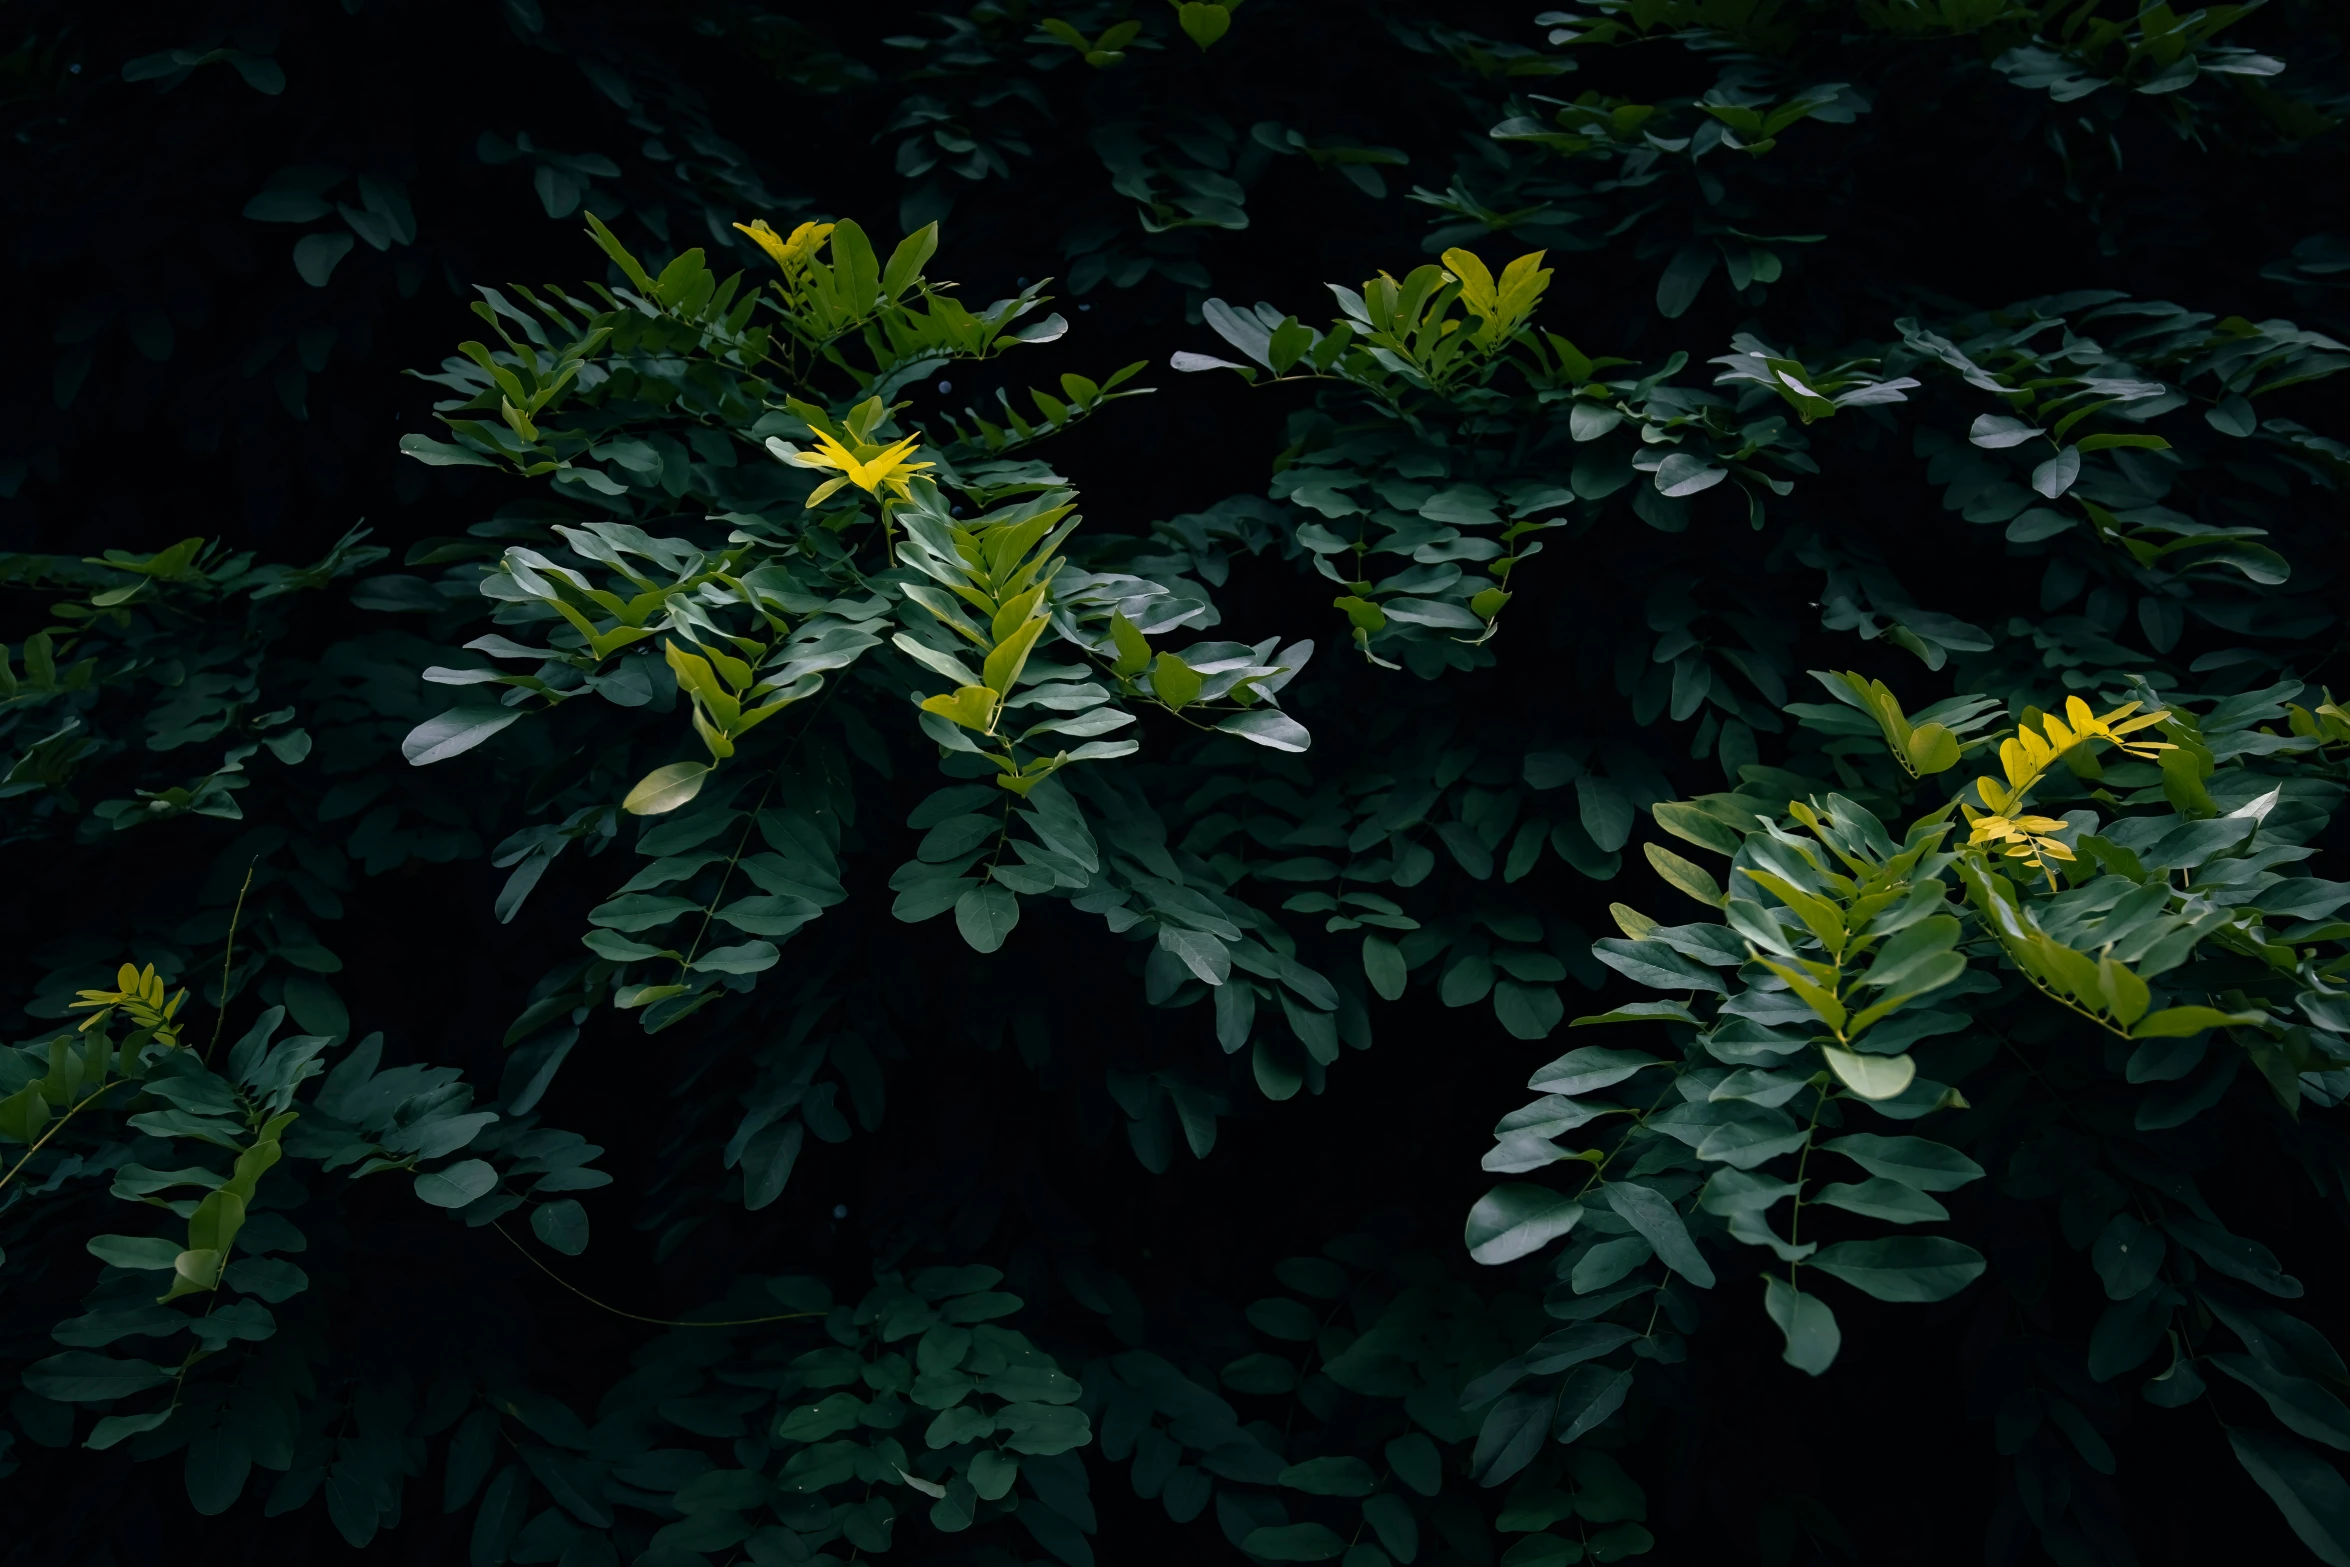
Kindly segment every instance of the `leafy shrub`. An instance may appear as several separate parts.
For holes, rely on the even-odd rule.
[[[49,412],[0,465],[30,530],[169,365],[188,442],[362,428],[374,373],[327,355],[391,321],[470,336],[359,448],[397,518],[301,540],[249,496],[203,536],[0,556],[6,838],[22,888],[11,992],[42,1028],[0,1056],[8,1427],[25,1561],[289,1548],[564,1563],[1007,1561],[2132,1561],[2173,1527],[2350,1562],[2329,1243],[2350,1199],[2350,881],[2329,878],[2350,722],[2328,682],[2339,628],[2339,19],[2316,8],[1659,0],[1470,21],[1440,8],[974,11],[863,40],[755,8],[698,8],[685,34],[616,14],[503,11],[516,60],[594,90],[448,164],[544,212],[533,268],[586,280],[420,293],[439,213],[379,145],[254,173],[240,225],[303,230],[277,304],[223,309],[245,369],[178,361],[206,276],[127,263],[62,313]],[[56,211],[107,103],[210,90],[250,129],[357,113],[280,62],[277,33],[98,59],[54,17],[15,56],[49,139],[21,194]],[[818,113],[730,141],[694,86],[752,62]],[[283,51],[344,62],[429,20],[361,4]]]

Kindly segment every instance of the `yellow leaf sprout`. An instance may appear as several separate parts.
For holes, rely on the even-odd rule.
[[[167,997],[165,985],[151,962],[143,970],[125,962],[117,972],[117,989],[110,991],[85,989],[77,992],[80,999],[68,1004],[71,1009],[95,1009],[79,1026],[80,1033],[104,1026],[119,1008],[130,1018],[134,1028],[153,1031],[153,1036],[169,1046],[179,1044],[179,1030],[175,1019],[188,994],[184,989]]]
[[[933,464],[906,460],[918,446],[919,436],[907,436],[888,446],[861,443],[852,449],[825,432],[816,431],[816,450],[787,449],[785,459],[800,467],[833,471],[837,476],[818,486],[805,504],[813,508],[850,483],[872,495],[886,488],[900,500],[908,499],[908,479]]]
[[[1969,846],[1995,847],[1997,854],[2020,860],[2056,881],[2048,860],[2072,861],[2076,856],[2051,834],[2065,829],[2065,821],[2021,812],[2026,797],[2065,752],[2094,741],[2103,741],[2132,756],[2147,760],[2175,746],[2149,737],[2130,738],[2169,717],[2165,710],[2133,717],[2141,703],[2131,702],[2099,716],[2078,695],[2067,698],[2064,718],[2044,714],[2037,727],[2027,722],[2000,743],[1999,754],[2005,782],[1987,776],[1976,779],[1976,792],[1990,811],[1983,813],[1962,802],[1961,809],[1970,827]]]
[[[779,234],[763,219],[756,219],[748,225],[737,223],[732,226],[744,233],[770,255],[789,278],[795,278],[829,238],[834,228],[833,224],[808,222],[799,224],[788,237]]]

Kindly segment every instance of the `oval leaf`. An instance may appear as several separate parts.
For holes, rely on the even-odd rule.
[[[522,717],[518,710],[472,707],[462,707],[449,710],[416,726],[402,741],[402,755],[414,766],[426,766],[460,755],[487,740]]]
[[[1533,1183],[1506,1183],[1491,1190],[1471,1210],[1464,1229],[1464,1240],[1473,1260],[1486,1265],[1499,1265],[1527,1255],[1572,1230],[1585,1210],[1572,1199]]]
[[[460,1162],[439,1171],[418,1174],[413,1185],[418,1199],[435,1206],[451,1209],[464,1207],[492,1190],[499,1183],[495,1169],[486,1161],[475,1159]]]
[[[1985,1260],[1979,1252],[1957,1241],[1937,1236],[1897,1236],[1874,1240],[1836,1243],[1813,1255],[1809,1264],[1883,1301],[1925,1303],[1946,1299],[1962,1290],[1985,1270]]]
[[[713,770],[707,763],[679,762],[656,769],[640,780],[623,801],[623,810],[641,816],[667,813],[678,809],[696,797]]]

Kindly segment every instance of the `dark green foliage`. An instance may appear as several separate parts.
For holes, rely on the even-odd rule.
[[[2113,0],[1596,0],[1546,14],[1272,1],[914,15],[345,2],[182,16],[26,8],[5,62],[13,268],[52,344],[1,381],[1,837],[17,892],[5,991],[29,1031],[0,1057],[0,1307],[10,1383],[0,1450],[11,1563],[374,1556],[492,1563],[1115,1562],[2041,1561],[2350,1558],[2340,1238],[2350,1215],[2350,880],[2339,876],[2343,297],[2342,18],[2299,0],[2181,12]]]

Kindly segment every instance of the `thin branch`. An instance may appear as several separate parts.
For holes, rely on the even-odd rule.
[[[652,1318],[616,1308],[581,1290],[543,1263],[494,1219],[490,1225],[537,1268],[562,1287],[605,1312],[637,1322],[668,1327],[699,1327],[722,1328],[825,1317],[827,1312],[796,1312],[756,1318],[724,1321],[688,1321]]]
[[[234,939],[241,917],[242,906],[251,883],[258,860],[257,856],[249,863],[247,874],[241,887],[233,911],[224,949],[221,997],[216,1010],[215,1026],[202,1058],[207,1066],[211,1055],[219,1043],[229,999],[229,990]]]

